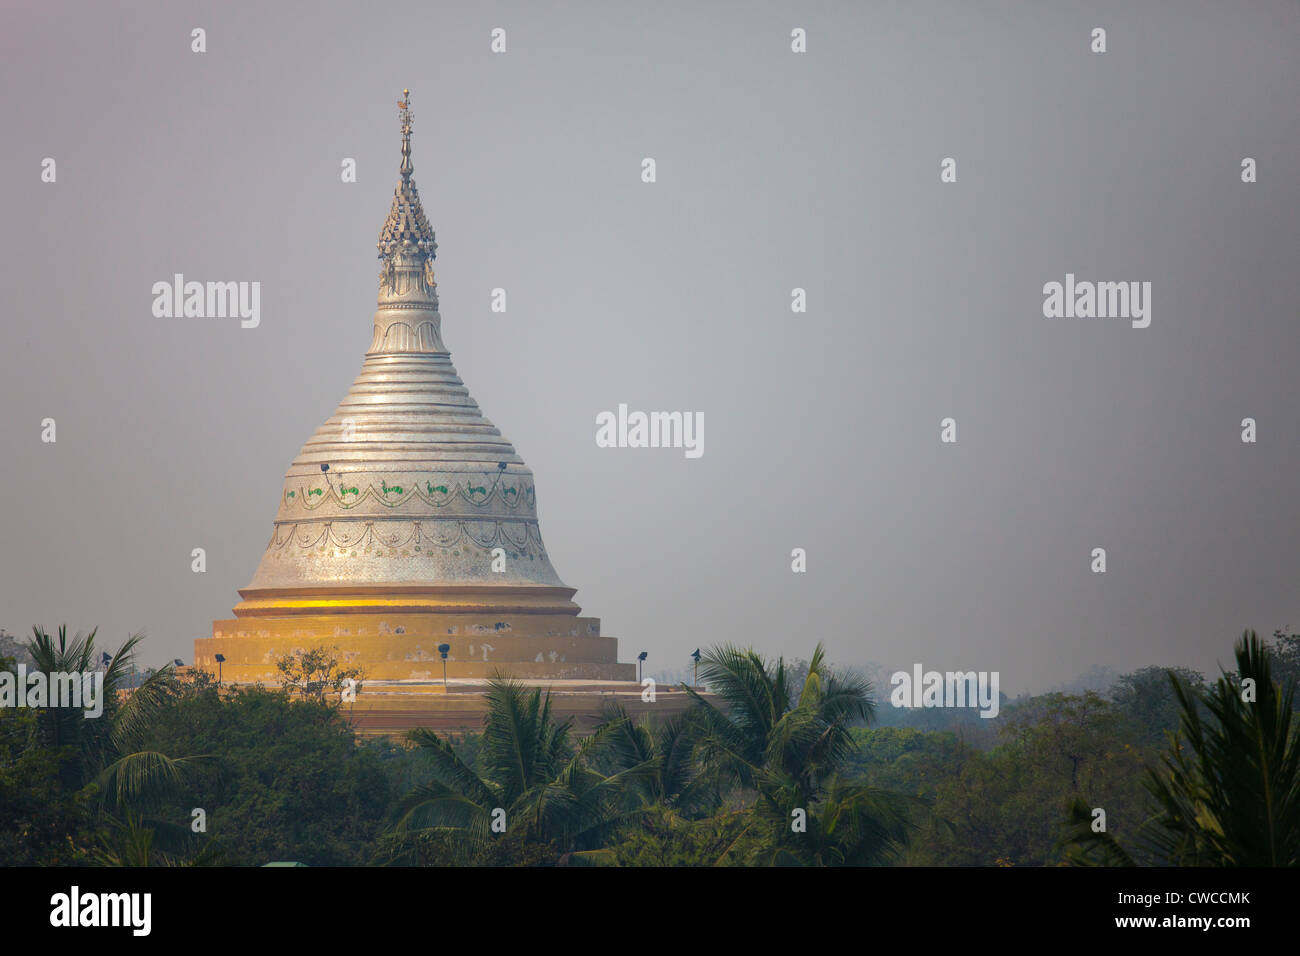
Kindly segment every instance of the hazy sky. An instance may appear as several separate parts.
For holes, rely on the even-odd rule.
[[[376,239],[398,177],[397,96],[413,91],[415,177],[436,235],[444,338],[473,396],[535,472],[542,532],[556,570],[629,660],[645,648],[653,670],[686,667],[691,649],[727,640],[804,658],[821,639],[837,662],[1001,671],[1003,691],[1040,690],[1102,663],[1123,671],[1155,662],[1214,670],[1243,629],[1300,625],[1300,375],[1300,55],[1300,3],[1158,3],[50,3],[11,5],[0,40],[0,204],[4,290],[0,626],[98,627],[110,646],[143,629],[148,663],[193,656],[192,641],[229,613],[262,556],[287,465],[348,389],[370,340],[377,285]],[[261,326],[242,330],[237,319],[154,318],[151,286],[180,272],[189,279],[261,282]],[[596,447],[595,415],[618,407],[704,413],[706,453]],[[1152,323],[1043,317],[1043,286],[1070,273],[1082,280],[1151,282]],[[808,573],[790,572],[793,547],[808,549]],[[508,290],[508,313],[490,311],[492,288]],[[1257,159],[1258,183],[1241,182],[1242,157]],[[1107,53],[1090,52],[1092,28],[1107,29]],[[1092,548],[1107,549],[1107,573],[1090,572]],[[507,53],[490,53],[492,28],[506,29]],[[192,548],[207,549],[207,573],[191,573]],[[957,444],[939,442],[946,416],[957,419]],[[357,159],[358,182],[340,182],[343,158]],[[1258,420],[1258,443],[1239,440],[1246,416]],[[808,312],[791,312],[792,288],[807,289]],[[793,28],[807,30],[807,54],[790,52]],[[944,157],[957,160],[957,182],[939,182]],[[207,53],[191,53],[192,28],[206,29]],[[641,182],[642,158],[656,159],[658,182]],[[57,443],[40,441],[45,417],[57,420]],[[57,182],[41,182],[43,158],[56,159]]]

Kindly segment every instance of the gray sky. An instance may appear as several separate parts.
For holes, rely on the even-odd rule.
[[[820,639],[838,662],[1001,671],[1003,691],[1039,690],[1103,663],[1122,671],[1157,662],[1213,670],[1243,629],[1300,625],[1297,573],[1300,306],[1300,4],[1272,2],[685,4],[30,3],[9,11],[0,41],[0,258],[6,265],[0,430],[5,506],[0,512],[0,626],[99,626],[109,645],[143,629],[148,663],[183,657],[233,605],[261,558],[288,463],[348,389],[369,343],[377,285],[374,243],[398,177],[397,95],[413,90],[415,178],[436,231],[444,337],[474,398],[535,471],[542,531],[556,569],[629,660],[645,648],[653,670],[686,667],[690,650],[724,640],[805,658]],[[1042,285],[1065,277],[1152,282],[1152,326],[1139,331],[1121,319],[1044,319]],[[705,454],[596,447],[595,415],[618,407],[705,413]],[[153,318],[151,286],[178,271],[193,279],[261,282],[261,320]],[[939,420],[957,419],[957,444],[939,443]],[[790,572],[791,548],[807,548],[808,573]],[[1107,574],[1089,572],[1092,548],[1107,548]],[[807,288],[808,313],[791,313],[791,288]],[[491,28],[507,30],[507,54],[489,52]],[[1258,419],[1258,444],[1239,441],[1245,416]],[[190,53],[191,28],[207,29],[207,53]],[[790,53],[792,28],[807,29],[808,53]],[[207,548],[208,572],[191,573],[191,548]],[[489,293],[506,287],[509,312],[491,313]],[[939,162],[956,158],[957,183],[940,184]],[[357,159],[358,183],[340,182],[342,158]],[[1239,181],[1245,156],[1258,160],[1258,183]],[[1095,26],[1106,28],[1108,53],[1089,52]],[[39,440],[44,417],[57,419],[57,444]],[[658,183],[640,182],[645,156],[657,159]],[[42,158],[57,160],[57,183],[40,182]]]

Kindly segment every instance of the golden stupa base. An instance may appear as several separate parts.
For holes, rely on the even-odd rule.
[[[617,661],[617,639],[601,635],[599,619],[580,617],[568,588],[435,588],[266,591],[240,591],[245,601],[235,608],[236,618],[213,621],[213,637],[195,640],[195,667],[220,675],[226,682],[275,684],[280,680],[279,659],[319,648],[333,649],[342,669],[360,668],[362,680],[431,682],[445,677],[483,680],[499,674],[523,680],[634,681],[636,665]],[[438,647],[448,645],[445,662]],[[217,654],[225,658],[218,668]]]
[[[440,733],[480,732],[487,711],[486,682],[466,679],[449,679],[445,686],[440,682],[364,682],[354,703],[342,705],[358,736],[395,736],[414,728],[427,728]],[[552,713],[558,719],[573,718],[575,732],[589,733],[600,720],[608,704],[617,703],[634,718],[664,719],[689,709],[694,699],[679,687],[657,685],[652,702],[643,686],[635,681],[524,680],[525,685],[539,687],[550,696]]]

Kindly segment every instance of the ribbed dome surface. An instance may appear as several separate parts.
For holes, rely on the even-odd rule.
[[[293,464],[290,475],[318,472],[320,463],[329,463],[332,469],[346,462],[416,464],[429,467],[468,462],[478,471],[485,465],[495,474],[499,462],[523,465],[512,446],[483,414],[454,369],[449,354],[369,353],[355,382],[333,415],[306,444]],[[346,428],[350,421],[352,430],[350,440]]]
[[[456,372],[441,337],[441,322],[432,266],[436,245],[411,175],[409,113],[404,113],[401,178],[378,244],[381,285],[372,341],[358,377],[333,414],[306,443],[287,472],[273,534],[248,591],[356,586],[521,586],[564,587],[548,560],[538,528],[533,474],[497,428],[485,418]]]

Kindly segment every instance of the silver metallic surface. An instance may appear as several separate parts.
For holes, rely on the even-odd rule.
[[[287,473],[271,539],[248,590],[386,585],[483,585],[564,587],[546,555],[538,527],[533,476],[513,447],[484,416],[456,372],[441,337],[441,322],[432,267],[437,245],[411,175],[409,94],[402,102],[402,175],[378,242],[381,276],[372,343],[356,380],[333,414],[306,443]],[[505,571],[492,571],[494,548],[505,552]]]

